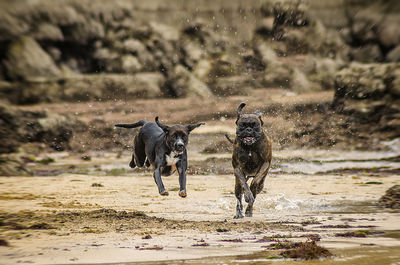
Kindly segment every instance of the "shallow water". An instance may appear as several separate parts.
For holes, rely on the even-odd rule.
[[[321,150],[276,150],[273,168],[267,178],[264,190],[256,199],[253,217],[240,220],[233,220],[236,204],[233,192],[234,178],[231,174],[212,174],[203,175],[189,174],[187,187],[188,197],[183,199],[177,195],[179,188],[177,175],[164,178],[164,184],[171,194],[167,197],[159,196],[150,171],[128,169],[130,154],[125,151],[120,158],[114,153],[90,153],[91,161],[83,161],[78,154],[60,153],[46,154],[56,160],[53,164],[45,165],[32,163],[30,167],[34,172],[58,170],[59,174],[33,177],[0,178],[0,193],[3,194],[0,212],[17,213],[28,210],[37,213],[59,213],[89,211],[104,208],[120,211],[142,211],[148,215],[176,221],[193,222],[192,228],[180,231],[168,226],[161,232],[157,226],[150,226],[142,231],[136,231],[134,226],[124,226],[119,230],[92,218],[89,223],[66,223],[53,233],[46,231],[26,231],[29,237],[17,239],[12,236],[15,231],[1,230],[3,235],[10,238],[11,248],[0,248],[0,256],[3,264],[14,264],[18,262],[26,262],[40,264],[75,264],[147,262],[158,264],[236,264],[249,262],[266,264],[279,262],[285,264],[395,264],[400,261],[400,238],[388,236],[399,230],[400,212],[376,207],[376,202],[389,187],[400,183],[399,175],[392,171],[379,171],[378,167],[393,170],[400,168],[400,161],[391,158],[397,156],[397,152],[348,152]],[[262,251],[267,243],[254,243],[265,236],[284,235],[290,240],[301,240],[300,235],[317,234],[322,238],[318,244],[326,247],[334,253],[334,258],[315,261],[268,260],[266,256],[275,255],[276,251]],[[224,159],[223,167],[230,171],[229,154],[202,154],[194,147],[189,155],[192,163],[207,166],[206,159],[212,157]],[[233,226],[230,231],[223,233],[199,229],[197,221],[209,221],[211,226],[220,227],[222,222]],[[347,238],[334,236],[338,233],[367,229],[373,234],[365,238]],[[163,250],[138,250],[145,246],[161,246]],[[252,229],[243,231],[240,227],[248,222],[255,225]],[[194,243],[203,241],[210,245],[203,247],[193,247]],[[274,228],[258,228],[261,224],[281,225]],[[85,233],[86,226],[100,233]],[[141,239],[145,233],[152,234],[152,239]],[[240,243],[222,241],[240,239]],[[347,168],[358,169],[351,171],[340,171]],[[96,182],[101,187],[91,187]]]

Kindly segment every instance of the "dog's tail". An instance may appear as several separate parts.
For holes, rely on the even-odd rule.
[[[147,122],[143,120],[141,120],[135,123],[129,124],[115,124],[116,127],[129,128],[134,128],[142,126]]]
[[[230,143],[234,144],[234,140],[232,140],[228,134],[225,134],[225,136]]]

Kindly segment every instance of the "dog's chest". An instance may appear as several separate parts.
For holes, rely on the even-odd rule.
[[[171,154],[170,155],[166,155],[166,162],[168,166],[175,166],[178,161],[179,161],[179,157],[177,157],[175,153],[171,152]]]
[[[246,171],[250,173],[256,171],[258,168],[260,163],[258,154],[257,153],[253,151],[241,150],[241,152],[239,152],[239,159],[242,165],[242,166],[245,170]]]

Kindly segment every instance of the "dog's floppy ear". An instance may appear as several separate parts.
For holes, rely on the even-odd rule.
[[[242,102],[238,107],[237,110],[237,119],[235,123],[237,124],[238,120],[239,120],[241,115],[242,115],[242,110],[246,105],[246,104]]]
[[[258,110],[257,110],[253,113],[256,115],[257,115],[261,123],[262,126],[264,123],[262,119],[262,112],[261,112]]]
[[[186,126],[189,133],[196,128],[202,125],[205,125],[205,123],[200,123],[196,124],[190,124]]]
[[[155,119],[157,125],[166,133],[169,131],[170,127],[166,125],[160,123],[159,121],[159,117],[157,116]]]

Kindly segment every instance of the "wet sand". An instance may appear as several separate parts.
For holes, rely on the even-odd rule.
[[[187,187],[188,198],[178,197],[178,180],[176,175],[164,178],[164,184],[171,194],[167,197],[159,196],[150,172],[128,169],[129,153],[125,152],[120,156],[114,153],[91,152],[91,161],[82,161],[79,155],[65,152],[46,154],[56,161],[48,165],[30,164],[32,170],[58,172],[57,176],[13,177],[0,177],[0,187],[1,237],[7,240],[11,247],[0,247],[1,264],[29,263],[44,264],[74,264],[157,261],[168,260],[179,265],[181,259],[190,259],[189,264],[239,263],[245,261],[247,256],[236,256],[256,253],[246,259],[268,261],[266,257],[278,252],[267,248],[273,241],[256,242],[266,237],[273,237],[277,240],[306,241],[309,234],[318,234],[321,238],[320,245],[328,248],[336,256],[328,262],[335,265],[340,261],[368,257],[365,261],[375,260],[377,253],[391,253],[383,263],[400,260],[400,242],[398,238],[400,218],[400,212],[378,208],[375,203],[389,187],[399,183],[398,174],[391,171],[399,168],[400,163],[391,161],[392,153],[357,152],[345,155],[341,152],[317,150],[285,150],[276,152],[274,166],[269,175],[263,192],[257,197],[253,217],[240,220],[233,219],[236,204],[233,192],[234,179],[231,174],[189,174]],[[193,137],[193,148],[189,155],[194,163],[205,166],[207,157],[229,158],[229,153],[224,153],[204,155],[195,150],[202,149],[196,144],[201,134]],[[369,231],[367,238],[339,237],[335,234],[351,231]],[[349,162],[354,164],[355,171],[339,170],[348,167]],[[229,162],[225,162],[226,170],[230,170]],[[301,154],[303,161],[297,158]]]

